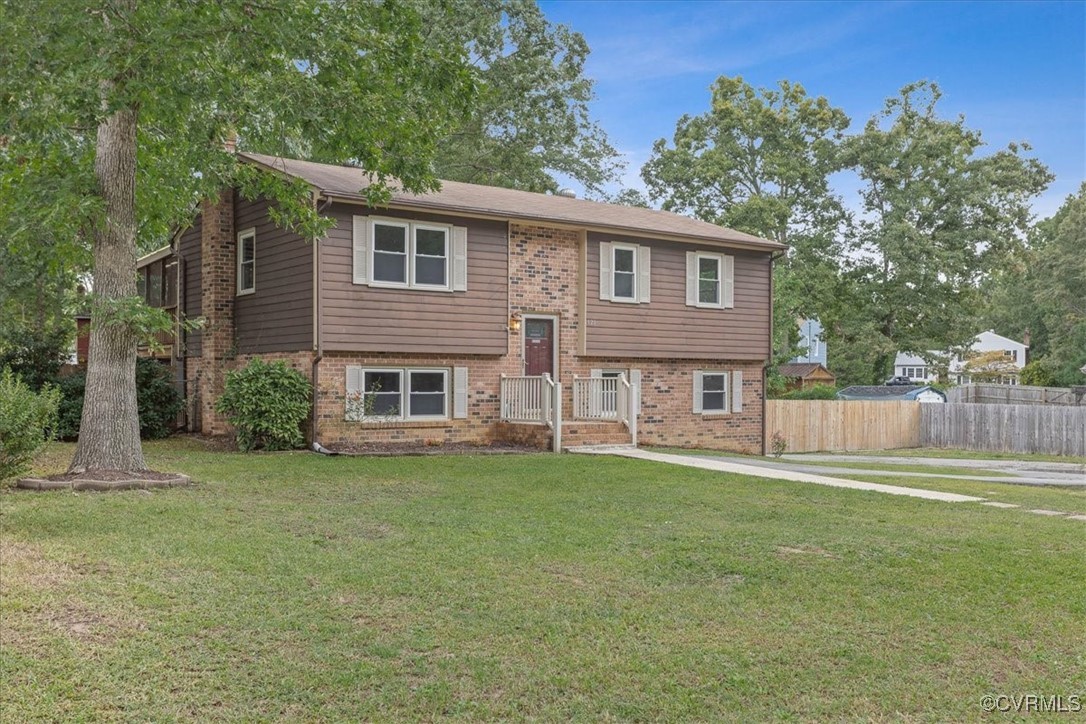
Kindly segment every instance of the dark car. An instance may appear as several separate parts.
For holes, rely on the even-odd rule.
[[[888,386],[892,386],[915,385],[916,383],[910,378],[906,376],[895,376],[888,379],[884,384]]]

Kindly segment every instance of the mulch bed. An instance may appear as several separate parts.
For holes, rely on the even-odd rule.
[[[330,449],[336,454],[351,456],[414,456],[437,455],[489,455],[538,453],[544,451],[539,448],[500,442],[495,442],[490,444],[448,443],[437,445],[414,444],[408,443],[374,443],[347,445],[340,445]]]
[[[189,476],[176,473],[166,473],[147,470],[140,471],[102,470],[86,471],[79,473],[68,473],[43,477],[30,477],[19,479],[16,484],[18,488],[32,490],[82,490],[103,491],[160,488],[164,488],[191,484]]]

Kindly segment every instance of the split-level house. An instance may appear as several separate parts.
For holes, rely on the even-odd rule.
[[[368,207],[362,192],[370,180],[362,169],[242,153],[241,160],[308,183],[320,212],[336,221],[324,238],[312,244],[272,223],[266,201],[244,199],[233,189],[204,204],[190,226],[176,233],[167,254],[154,257],[155,268],[176,270],[176,288],[162,294],[175,300],[181,317],[203,317],[202,329],[179,332],[172,351],[178,377],[187,389],[189,428],[216,435],[230,431],[214,408],[227,372],[256,357],[285,360],[312,380],[314,408],[307,435],[327,449],[372,443],[484,443],[504,439],[544,446],[634,442],[761,452],[763,444],[764,370],[771,348],[771,264],[781,244],[672,213],[464,183],[444,182],[440,191],[419,195],[397,192],[383,208]]]

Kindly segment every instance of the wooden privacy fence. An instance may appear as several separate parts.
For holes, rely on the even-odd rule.
[[[974,403],[1024,405],[1086,405],[1086,387],[1066,388],[1014,385],[984,384],[969,384],[952,387],[947,392],[948,401],[954,403]]]
[[[921,405],[921,444],[925,446],[1008,452],[1039,453],[1082,456],[1086,454],[1086,407],[1075,406],[948,403]]]
[[[766,449],[772,450],[771,437],[778,431],[785,437],[788,452],[842,451],[918,447],[920,443],[920,407],[944,407],[940,404],[910,401],[768,400],[766,404]]]

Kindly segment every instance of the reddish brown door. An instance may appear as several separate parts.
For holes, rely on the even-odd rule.
[[[545,373],[554,376],[554,322],[550,319],[526,319],[524,326],[524,342],[525,374],[529,376],[537,376]]]

